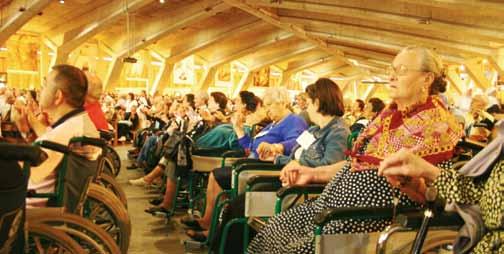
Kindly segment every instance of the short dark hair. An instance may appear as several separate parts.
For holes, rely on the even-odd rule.
[[[191,108],[195,109],[195,95],[191,93],[189,93],[185,95],[186,101],[190,104]]]
[[[247,91],[240,91],[239,95],[242,102],[243,103],[246,105],[246,109],[251,112],[255,112],[255,111],[257,108],[259,102],[254,94],[254,93]]]
[[[360,99],[356,99],[355,102],[357,103],[360,110],[361,111],[363,111],[365,106],[365,105],[364,101]]]
[[[85,99],[87,92],[88,86],[88,82],[86,77],[83,71],[78,68],[74,66],[65,64],[52,66],[52,70],[57,72],[55,79],[59,89],[61,90],[65,98],[66,103],[72,107],[77,108],[84,106]]]
[[[371,104],[372,108],[371,112],[377,113],[381,112],[385,107],[385,103],[380,99],[375,97],[371,98],[367,101]]]
[[[336,83],[331,80],[327,78],[320,78],[313,84],[307,86],[305,90],[309,98],[314,102],[317,98],[319,101],[319,107],[318,112],[324,115],[335,116],[344,116],[344,111],[343,96],[339,87]]]
[[[222,110],[226,109],[228,99],[227,98],[225,94],[221,92],[213,92],[209,95],[213,97],[215,102],[220,106],[218,107]]]

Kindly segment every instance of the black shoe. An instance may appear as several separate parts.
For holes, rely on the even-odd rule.
[[[149,203],[154,206],[158,206],[162,203],[163,199],[164,198],[157,198],[149,200]]]
[[[185,216],[179,221],[187,227],[194,230],[199,231],[205,230],[199,223],[198,221],[190,216]]]
[[[139,168],[138,167],[136,164],[132,164],[132,165],[125,167],[130,170],[135,169]]]
[[[166,217],[172,216],[171,215],[171,211],[168,210],[164,208],[159,206],[154,206],[156,207],[151,207],[147,209],[143,210],[147,213],[149,213],[155,216],[158,215],[162,215]]]
[[[198,242],[206,242],[207,238],[207,236],[202,232],[190,230],[189,230],[187,231],[186,232],[187,237],[188,236],[192,239]]]

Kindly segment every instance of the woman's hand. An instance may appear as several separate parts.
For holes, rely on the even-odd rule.
[[[417,202],[421,203],[425,202],[426,181],[432,182],[440,174],[440,169],[436,167],[410,151],[406,149],[401,149],[400,151],[390,156],[381,162],[378,172],[379,176],[385,176],[388,182],[393,186],[400,189],[404,193],[411,199]]]
[[[313,182],[314,174],[314,169],[300,165],[298,162],[294,161],[285,166],[282,170],[280,174],[280,179],[283,186],[304,185]]]
[[[288,183],[288,179],[289,171],[291,171],[293,169],[301,167],[301,166],[298,161],[294,160],[291,160],[288,164],[283,167],[280,173],[280,179],[283,185],[287,185]]]
[[[405,176],[413,178],[424,178],[428,181],[433,181],[439,175],[440,171],[438,168],[416,155],[415,155],[409,150],[403,148],[398,152],[389,156],[381,162],[378,171],[378,175],[387,177],[394,176]]]
[[[259,154],[259,159],[267,161],[272,161],[275,157],[277,155],[283,154],[284,149],[283,145],[279,144],[272,144],[265,142],[261,142],[263,143],[260,143],[257,149],[257,153]]]

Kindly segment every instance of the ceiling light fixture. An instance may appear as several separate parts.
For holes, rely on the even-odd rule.
[[[64,4],[66,2],[63,0],[59,0],[60,5],[61,4]]]
[[[159,3],[164,4],[165,2],[165,0],[159,0]]]

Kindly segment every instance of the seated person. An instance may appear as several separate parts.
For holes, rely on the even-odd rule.
[[[211,130],[196,140],[196,148],[217,148],[229,150],[237,150],[241,148],[238,143],[238,139],[235,132],[232,124],[221,124]],[[246,91],[241,91],[238,96],[235,100],[235,114],[239,114],[247,116],[255,112],[260,102],[258,100],[254,93]]]
[[[99,77],[94,73],[88,72],[90,71],[85,71],[86,77],[88,81],[88,89],[85,102],[84,107],[86,111],[98,130],[106,131],[109,130],[109,125],[101,108],[101,105],[99,100],[103,89],[102,83]]]
[[[359,133],[366,128],[369,124],[385,107],[385,105],[381,99],[377,98],[370,98],[366,104],[365,104],[363,113],[359,119],[353,124],[350,127],[351,132],[354,133],[354,132]]]
[[[437,56],[428,49],[420,47],[407,47],[399,52],[392,64],[390,71],[390,87],[389,94],[393,102],[390,106],[383,110],[357,139],[347,161],[340,162],[332,165],[319,167],[315,169],[303,166],[294,167],[288,170],[286,179],[288,184],[328,183],[320,196],[314,200],[307,201],[296,207],[289,209],[270,219],[249,245],[248,253],[314,253],[314,216],[327,208],[352,207],[373,207],[392,206],[393,197],[399,196],[399,206],[418,206],[419,204],[405,196],[401,195],[389,185],[383,177],[378,176],[377,169],[380,161],[403,148],[412,149],[432,164],[445,167],[452,156],[454,148],[462,132],[454,118],[437,98],[438,91],[444,91],[446,84],[442,74],[443,65]],[[387,220],[373,220],[340,220],[332,221],[324,227],[323,234],[361,233],[381,231],[391,222]]]
[[[488,102],[486,98],[482,95],[477,95],[472,98],[470,109],[470,114],[472,121],[466,129],[466,135],[469,139],[484,143],[488,142],[491,137],[491,135],[495,121],[494,117],[489,113],[486,110]]]
[[[503,187],[504,181],[504,162],[502,158],[502,145],[504,141],[503,137],[499,136],[467,163],[458,171],[452,168],[443,170],[431,164],[420,157],[407,150],[402,150],[388,157],[380,163],[379,175],[385,176],[390,184],[399,188],[405,193],[413,198],[423,199],[427,187],[426,183],[432,187],[436,188],[438,197],[445,201],[451,209],[466,215],[481,217],[470,221],[474,224],[460,231],[468,233],[468,235],[460,235],[454,245],[454,253],[460,253],[465,250],[475,254],[504,253],[504,219],[503,215],[504,211],[504,191]],[[497,124],[501,136],[504,129],[503,122]],[[469,237],[471,241],[464,241]],[[405,176],[412,180],[407,181]]]
[[[151,184],[165,172],[167,177],[166,184],[166,190],[161,203],[157,206],[146,209],[146,212],[151,213],[162,212],[167,213],[172,206],[172,202],[176,186],[176,175],[174,163],[170,160],[162,159],[151,173],[141,178],[129,181],[131,185],[143,186]],[[234,149],[238,148],[239,146],[236,135],[232,129],[231,131],[229,126],[223,124],[215,128],[197,140],[196,145],[207,148],[220,148],[223,146],[229,146],[229,148]],[[250,92],[241,91],[237,100],[237,112],[241,112],[242,114],[249,115],[255,112],[259,103],[254,94]],[[219,135],[216,137],[209,137],[212,135]]]
[[[295,168],[300,165],[304,166],[315,167],[337,163],[345,159],[346,142],[349,131],[342,118],[344,113],[343,98],[341,91],[338,86],[332,80],[325,78],[320,78],[315,83],[306,87],[306,109],[308,116],[315,124],[308,130],[304,132],[298,140],[296,145],[289,156],[279,155],[275,158],[275,164],[285,165],[281,172],[280,180],[287,185],[286,173],[291,168]],[[219,224],[222,226],[233,217],[242,217],[244,214],[244,207],[245,195],[243,194],[236,199],[232,201],[230,205],[223,213],[223,221]],[[243,242],[242,238],[243,232],[233,232],[238,228],[242,229],[241,225],[234,228],[226,241],[226,254],[230,250],[239,253],[242,247]],[[217,247],[220,243],[219,239],[213,239],[211,247]],[[201,233],[192,232],[188,234],[193,236],[205,234]],[[219,238],[221,227],[215,236]],[[278,188],[271,186],[271,190],[275,190]]]
[[[67,65],[55,65],[49,73],[41,89],[40,100],[40,107],[46,118],[44,122],[37,119],[33,112],[29,112],[20,119],[20,122],[28,122],[31,127],[38,136],[37,140],[47,140],[64,145],[68,145],[71,138],[83,136],[98,138],[99,134],[94,124],[87,113],[83,108],[87,91],[87,80],[85,74],[79,69],[73,66]],[[42,149],[48,154],[48,159],[40,165],[36,167],[32,167],[28,188],[34,190],[39,193],[50,192],[54,192],[57,174],[56,170],[63,157],[63,154],[47,149]],[[80,151],[90,159],[96,159],[100,151],[92,147],[83,147]],[[27,201],[27,206],[45,206],[47,199],[29,199]]]
[[[140,122],[139,114],[137,112],[137,106],[133,104],[130,108],[131,112],[125,112],[124,117],[125,118],[119,121],[118,122],[118,131],[117,129],[119,139],[123,138],[128,141],[132,139],[132,136],[131,131],[132,131],[136,130],[139,126]]]
[[[221,92],[211,92],[208,102],[208,110],[201,110],[200,113],[201,116],[207,125],[211,128],[216,126],[220,124],[229,122],[229,118],[226,112],[226,109],[228,101],[227,97]]]
[[[254,137],[244,131],[245,116],[236,115],[233,126],[238,137],[241,147],[250,152],[250,158],[273,161],[277,155],[289,155],[296,143],[296,139],[307,129],[307,124],[303,119],[289,110],[290,101],[288,91],[284,88],[280,88],[276,87],[267,89],[264,94],[263,105],[267,115],[273,122],[265,127]],[[184,219],[181,222],[188,224],[197,224],[203,229],[209,229],[216,197],[223,189],[227,190],[231,188],[231,175],[232,171],[231,167],[216,168],[212,173],[210,173],[207,190],[205,214],[203,218],[197,221],[190,222]]]

